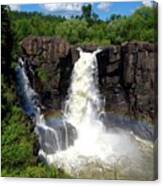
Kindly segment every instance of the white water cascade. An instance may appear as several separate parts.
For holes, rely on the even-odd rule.
[[[71,85],[68,94],[68,98],[65,103],[64,113],[61,121],[55,120],[55,118],[48,119],[41,113],[38,102],[39,102],[37,93],[31,88],[30,83],[26,74],[24,62],[20,59],[19,64],[16,70],[17,78],[17,89],[23,109],[27,115],[31,117],[35,123],[35,131],[38,136],[40,145],[39,156],[43,158],[50,165],[54,165],[64,170],[76,178],[88,178],[111,179],[153,179],[153,150],[152,143],[142,140],[131,131],[118,128],[109,128],[107,131],[101,119],[101,115],[105,116],[104,105],[104,100],[101,96],[98,87],[98,73],[97,60],[96,55],[102,50],[96,50],[94,53],[84,52],[79,48],[80,57],[75,63],[71,79]],[[75,136],[77,130],[77,138],[74,142]]]
[[[135,175],[135,171],[138,169],[144,171],[141,166],[144,166],[143,161],[143,156],[139,146],[138,142],[133,134],[129,132],[123,131],[119,129],[114,130],[110,129],[109,133],[105,131],[105,128],[100,118],[101,114],[104,114],[104,102],[101,98],[98,87],[98,75],[97,60],[96,55],[101,51],[97,49],[94,53],[84,52],[79,48],[80,54],[80,58],[76,62],[72,74],[71,84],[67,101],[65,103],[64,116],[64,120],[68,123],[72,124],[76,128],[78,136],[73,146],[71,146],[67,149],[63,151],[58,151],[54,154],[48,154],[46,157],[48,163],[64,169],[73,176],[81,178],[109,178],[116,179],[117,169],[123,170],[123,172],[127,171],[127,174]],[[139,176],[143,174],[140,170]],[[132,179],[134,176],[131,176]]]
[[[83,52],[80,48],[80,58],[75,64],[72,75],[71,86],[69,91],[69,95],[68,99],[65,104],[64,116],[66,121],[71,124],[77,129],[78,139],[75,144],[80,147],[80,153],[84,155],[90,155],[98,152],[96,147],[97,147],[98,138],[100,133],[103,133],[104,127],[100,120],[100,116],[104,111],[104,106],[102,103],[101,98],[98,87],[98,78],[97,63],[96,54],[102,50],[98,50],[92,53]]]

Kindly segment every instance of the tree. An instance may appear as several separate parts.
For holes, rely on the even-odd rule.
[[[72,44],[80,43],[84,41],[87,36],[87,30],[88,24],[85,20],[81,20],[73,19],[74,20],[70,20],[64,21],[64,22],[57,25],[56,30],[56,35],[57,35],[64,38]]]
[[[110,17],[110,21],[117,20],[115,19],[120,19],[122,16],[118,14],[112,14]]]
[[[98,22],[99,20],[99,16],[95,13],[93,11],[92,16],[93,23],[94,22]]]
[[[91,4],[86,5],[82,6],[82,17],[86,19],[87,20],[91,18],[92,12],[92,8]]]
[[[93,5],[90,4],[82,6],[82,14],[81,18],[84,19],[89,23],[93,22],[92,21],[92,6]]]
[[[2,5],[1,8],[1,16],[2,20],[1,25],[1,49],[2,55],[1,53],[2,61],[1,59],[2,65],[2,75],[3,73],[6,77],[7,79],[11,73],[10,69],[11,65],[11,57],[12,59],[11,53],[13,46],[13,34],[11,28],[10,15],[9,17],[10,10],[8,6]]]
[[[155,38],[158,34],[155,32],[156,22],[155,15],[157,9],[152,7],[142,7],[136,10],[132,15],[128,16],[124,16],[116,14],[113,14],[108,21],[101,20],[96,13],[92,11],[92,5],[88,4],[83,6],[81,16],[75,16],[67,19],[60,16],[50,15],[44,15],[40,13],[14,12],[10,12],[11,16],[11,22],[13,26],[14,34],[13,34],[16,39],[14,43],[18,43],[25,37],[29,35],[42,36],[59,36],[64,38],[72,44],[83,43],[92,43],[96,44],[107,43],[118,44],[125,41],[137,40],[154,42]]]

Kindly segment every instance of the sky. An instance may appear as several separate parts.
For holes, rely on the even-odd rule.
[[[69,17],[73,15],[81,15],[81,10],[82,6],[88,4],[86,3],[79,3],[72,2],[68,3],[62,3],[42,4],[27,4],[17,5],[15,4],[9,5],[11,9],[12,10],[28,12],[34,12],[32,11],[40,12],[43,14],[59,15],[67,17]],[[95,12],[100,18],[101,19],[105,20],[109,18],[112,14],[129,15],[130,15],[138,8],[142,6],[152,6],[153,1],[149,0],[141,0],[143,1],[127,2],[99,2],[91,3],[92,5],[93,12]]]

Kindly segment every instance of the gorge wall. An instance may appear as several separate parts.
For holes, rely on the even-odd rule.
[[[104,47],[102,52],[97,56],[98,60],[99,76],[99,86],[101,94],[105,96],[106,104],[106,111],[112,112],[129,116],[129,117],[137,119],[143,119],[150,122],[155,123],[157,122],[157,45],[144,42],[127,42],[120,45],[109,45],[108,47]],[[52,109],[57,110],[61,109],[66,98],[71,79],[71,73],[75,62],[79,57],[79,52],[75,49],[79,46],[72,46],[67,42],[62,39],[53,37],[26,37],[21,43],[22,50],[21,55],[25,62],[26,71],[32,86],[39,94],[42,106],[42,110],[46,112]],[[94,51],[98,46],[81,46],[86,51]]]

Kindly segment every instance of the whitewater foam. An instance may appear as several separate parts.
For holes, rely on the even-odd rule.
[[[96,56],[100,49],[92,53],[84,52],[80,49],[80,58],[76,62],[72,74],[71,85],[69,91],[69,95],[67,101],[65,102],[64,119],[66,122],[71,124],[75,127],[77,131],[78,137],[75,142],[74,145],[63,151],[58,151],[54,154],[48,154],[46,157],[48,164],[54,164],[60,168],[64,169],[72,175],[82,177],[90,177],[87,175],[82,175],[81,172],[85,172],[88,167],[90,167],[90,172],[92,168],[95,169],[99,169],[94,172],[98,173],[102,170],[108,171],[115,168],[115,163],[117,167],[125,160],[127,165],[123,165],[123,172],[125,166],[128,165],[128,173],[134,171],[142,170],[143,162],[143,154],[140,149],[138,140],[135,138],[134,134],[128,132],[120,129],[115,129],[108,132],[105,131],[105,128],[99,116],[104,113],[104,102],[101,97],[98,87],[98,75],[97,60]],[[109,174],[103,177],[107,178]],[[138,167],[135,170],[134,167]],[[141,171],[140,175],[143,173]]]
[[[133,133],[123,129],[117,128],[111,128],[106,132],[105,127],[101,119],[101,115],[105,115],[104,104],[104,100],[100,94],[98,87],[98,67],[96,55],[101,51],[99,50],[92,53],[80,51],[80,58],[76,62],[72,73],[71,84],[69,91],[68,98],[65,103],[64,114],[61,122],[48,125],[48,122],[44,115],[40,113],[40,109],[36,102],[38,102],[37,93],[32,89],[24,68],[24,63],[20,58],[20,64],[17,68],[17,82],[18,94],[21,100],[22,106],[27,115],[31,116],[36,124],[35,131],[38,136],[40,145],[39,156],[44,158],[49,165],[54,165],[65,170],[73,176],[81,178],[87,178],[132,179],[145,179],[149,180],[153,178],[153,143],[145,141],[141,139]],[[76,135],[69,132],[73,130],[74,127],[77,132],[77,138],[74,143],[69,144],[70,140],[70,135]],[[69,124],[73,125],[73,128],[67,128]]]

